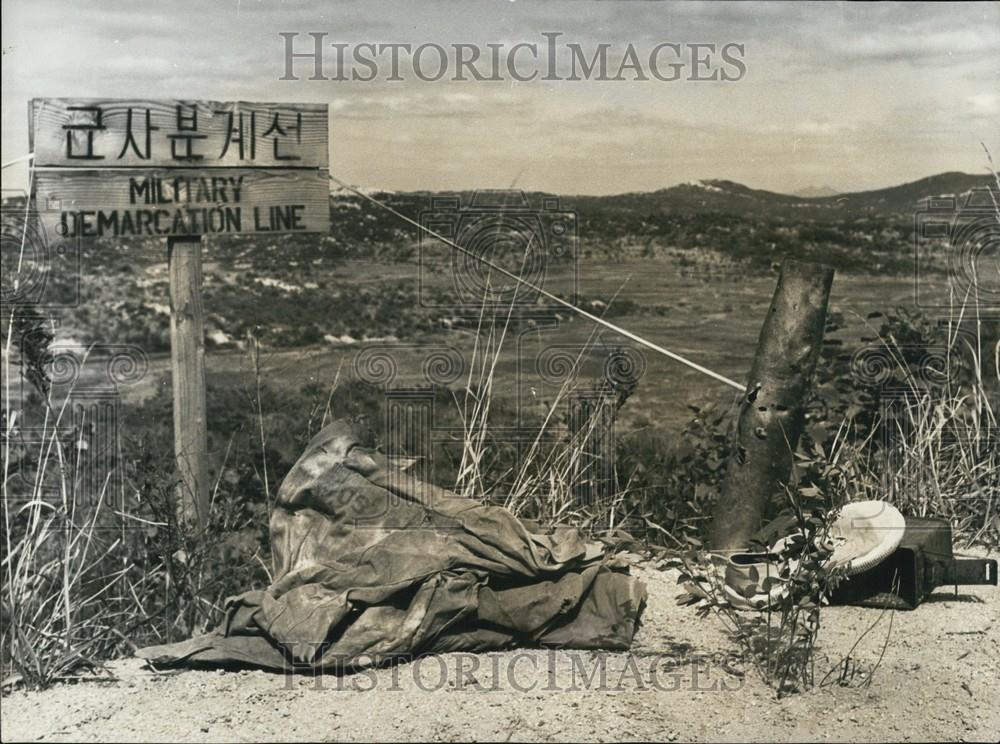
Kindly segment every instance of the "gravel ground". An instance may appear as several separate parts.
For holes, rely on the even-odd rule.
[[[562,741],[591,740],[866,741],[997,740],[1000,733],[1000,597],[993,587],[963,587],[959,596],[943,588],[916,611],[887,613],[854,651],[861,664],[872,664],[882,651],[891,616],[892,627],[882,664],[869,685],[857,682],[846,688],[833,683],[779,700],[738,659],[713,618],[698,620],[690,608],[675,606],[676,574],[641,565],[634,570],[648,584],[649,601],[631,654],[533,650],[479,655],[447,654],[344,678],[291,676],[253,671],[153,671],[134,658],[111,664],[115,681],[65,683],[42,692],[14,691],[1,699],[2,740],[125,741],[413,740]],[[880,615],[879,609],[829,608],[824,611],[817,661],[817,678],[836,663]]]

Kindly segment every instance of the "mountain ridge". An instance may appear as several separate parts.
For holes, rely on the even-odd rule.
[[[948,171],[890,187],[818,196],[804,196],[754,188],[728,179],[704,179],[682,183],[656,190],[605,195],[557,195],[550,192],[523,191],[530,204],[541,204],[543,199],[557,197],[564,208],[611,213],[624,212],[674,213],[713,212],[748,214],[765,210],[774,213],[792,213],[804,216],[842,216],[846,213],[894,213],[909,212],[922,207],[928,199],[951,197],[957,199],[979,189],[997,190],[996,182],[991,174],[970,174],[957,171]],[[475,190],[397,192],[360,189],[365,195],[386,194],[402,200],[448,194],[462,196],[462,204],[467,204]],[[341,191],[331,199],[355,198]]]

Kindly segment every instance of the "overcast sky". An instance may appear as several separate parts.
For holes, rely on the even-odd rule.
[[[711,3],[486,1],[422,2],[227,0],[2,0],[2,161],[27,153],[27,103],[31,97],[61,96],[313,101],[331,104],[331,171],[351,183],[390,189],[445,189],[516,186],[565,193],[609,193],[660,188],[693,179],[724,178],[783,192],[824,184],[843,191],[882,187],[947,170],[985,172],[984,142],[1000,157],[1000,4]],[[327,41],[422,44],[542,42],[541,32],[562,32],[561,41],[581,44],[586,51],[605,41],[618,51],[631,42],[641,53],[662,42],[745,43],[746,76],[738,82],[646,81],[423,82],[408,73],[402,82],[279,81],[284,68],[282,31],[327,31]],[[26,166],[4,170],[3,188],[24,187]]]

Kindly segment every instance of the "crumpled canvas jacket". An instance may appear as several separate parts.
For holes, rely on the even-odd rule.
[[[179,643],[140,649],[138,655],[155,662],[181,664],[246,664],[269,669],[348,670],[431,652],[497,650],[519,645],[621,650],[629,648],[645,598],[645,586],[606,557],[600,544],[587,543],[576,528],[557,528],[549,533],[532,532],[508,510],[467,499],[421,481],[389,465],[384,456],[361,448],[349,424],[335,421],[313,439],[281,485],[269,525],[276,570],[274,581],[265,591],[250,591],[228,600],[224,623],[214,632]]]

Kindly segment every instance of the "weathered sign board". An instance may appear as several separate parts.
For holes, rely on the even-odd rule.
[[[46,229],[64,238],[122,238],[286,232],[315,232],[329,230],[329,181],[327,175],[320,170],[292,171],[281,169],[219,169],[182,171],[154,169],[137,172],[84,170],[68,172],[60,170],[38,171],[35,177],[37,207],[46,217]]]
[[[156,237],[273,232],[323,232],[329,230],[328,121],[326,105],[317,104],[83,99],[33,99],[31,106],[31,144],[34,154],[36,204],[48,234],[66,237]]]
[[[34,156],[33,189],[35,205],[47,234],[68,239],[167,237],[170,289],[173,410],[180,518],[203,527],[208,517],[209,491],[200,236],[208,235],[324,232],[329,230],[328,118],[325,104],[45,98],[31,101],[29,137]]]

